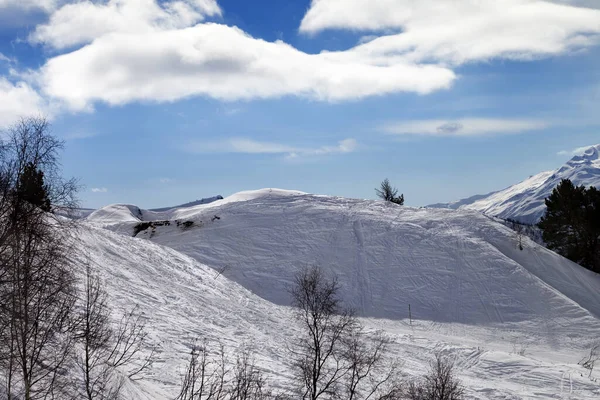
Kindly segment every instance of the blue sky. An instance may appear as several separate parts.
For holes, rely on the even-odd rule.
[[[147,208],[178,204],[219,193],[225,196],[241,190],[275,187],[351,197],[374,198],[374,187],[386,176],[404,193],[409,206],[453,200],[506,187],[540,171],[557,168],[570,157],[573,149],[600,142],[600,4],[594,1],[470,0],[460,2],[441,0],[298,0],[294,1],[196,0],[117,0],[86,2],[62,0],[0,0],[0,128],[6,128],[20,116],[43,113],[51,119],[54,133],[67,141],[62,164],[65,175],[78,177],[85,186],[80,195],[82,206],[97,207],[111,203],[133,203]]]

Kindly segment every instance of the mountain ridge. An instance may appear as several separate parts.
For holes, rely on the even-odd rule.
[[[555,170],[541,172],[507,188],[484,195],[477,195],[464,199],[448,203],[439,203],[426,206],[432,208],[467,209],[481,212],[488,215],[505,219],[510,219],[525,223],[532,224],[538,223],[545,211],[545,200],[562,179],[570,179],[575,185],[579,185],[600,187],[600,144],[587,148],[583,154],[575,156],[562,166]]]

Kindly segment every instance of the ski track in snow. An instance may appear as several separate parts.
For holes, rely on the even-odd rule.
[[[286,345],[298,332],[292,318],[287,291],[297,270],[310,265],[321,265],[328,274],[338,277],[344,302],[359,311],[368,330],[383,330],[392,340],[389,356],[403,363],[402,373],[412,376],[422,374],[435,351],[455,358],[458,372],[472,399],[599,399],[600,386],[587,377],[587,371],[576,364],[600,335],[600,280],[598,276],[527,240],[523,251],[519,251],[512,230],[476,212],[398,207],[380,202],[308,195],[298,192],[267,190],[243,193],[205,205],[152,213],[157,220],[194,220],[194,226],[184,231],[175,225],[157,227],[150,241],[150,229],[131,239],[135,222],[130,206],[112,206],[108,213],[101,210],[84,220],[79,235],[83,257],[92,261],[103,274],[115,310],[125,310],[137,304],[148,320],[152,339],[159,349],[159,358],[149,379],[128,386],[132,399],[173,399],[189,347],[198,337],[222,341],[231,352],[245,343],[254,347],[259,363],[277,387],[288,384],[290,365]],[[413,323],[408,322],[408,304],[412,309]]]

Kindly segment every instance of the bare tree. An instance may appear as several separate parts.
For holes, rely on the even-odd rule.
[[[70,340],[71,320],[75,297],[74,277],[68,267],[67,257],[69,248],[61,234],[40,220],[45,217],[41,214],[37,214],[28,209],[31,205],[18,204],[22,209],[26,209],[27,216],[19,215],[11,222],[12,232],[3,243],[5,278],[2,284],[1,294],[2,300],[1,318],[6,327],[2,342],[7,345],[8,363],[7,369],[9,394],[13,389],[21,392],[26,400],[44,397],[51,393],[57,388],[59,375],[66,362],[72,344]]]
[[[225,354],[225,350],[223,344],[218,344],[218,350],[213,352],[209,350],[210,343],[204,340],[202,344],[192,346],[188,363],[182,378],[182,384],[180,392],[176,400],[263,400],[284,398],[273,395],[267,387],[266,380],[255,362],[252,352],[245,346],[238,350],[235,364],[230,364]]]
[[[121,381],[114,376],[112,367],[109,363],[109,357],[111,350],[111,342],[113,334],[110,324],[110,318],[106,292],[104,291],[99,277],[93,273],[89,264],[86,267],[85,284],[81,308],[81,314],[75,338],[82,348],[75,361],[81,372],[83,383],[79,396],[88,400],[97,399],[117,399],[121,386]]]
[[[75,298],[75,278],[68,267],[71,248],[63,224],[48,212],[54,206],[61,204],[73,204],[76,186],[74,181],[63,181],[59,175],[58,153],[63,144],[48,133],[49,125],[43,118],[28,118],[20,121],[7,132],[8,139],[0,144],[0,324],[4,327],[0,331],[0,366],[5,370],[7,394],[9,398],[17,396],[25,399],[54,398],[61,395],[61,391],[66,388],[66,367],[72,347],[72,315]]]
[[[517,244],[519,250],[524,250],[523,241],[523,239],[526,233],[525,231],[526,229],[524,225],[516,221],[511,221],[512,227],[512,228],[515,232]]]
[[[588,377],[591,377],[596,363],[600,358],[600,344],[596,344],[591,348],[589,353],[580,360],[578,364],[585,368],[589,370],[589,374]]]
[[[328,280],[317,266],[305,270],[296,277],[294,286],[291,290],[293,305],[298,308],[297,317],[304,329],[304,336],[300,338],[295,356],[295,367],[299,373],[300,383],[300,394],[303,399],[315,400],[321,398],[330,398],[339,394],[342,379],[346,371],[341,352],[345,332],[350,329],[357,321],[350,312],[342,310],[340,301],[337,294],[339,287],[336,279]]]
[[[215,355],[211,354],[208,347],[208,342],[204,341],[203,343],[193,345],[190,351],[189,361],[182,379],[181,391],[175,400],[221,400],[226,398],[226,394],[227,376],[229,373],[223,345],[219,345],[219,352]]]
[[[343,309],[338,295],[339,287],[336,279],[328,279],[318,267],[312,267],[301,272],[296,278],[291,292],[293,304],[297,309],[297,318],[303,327],[303,333],[293,351],[294,365],[298,373],[299,383],[298,395],[304,399],[334,399],[342,397],[352,400],[381,399],[395,399],[400,385],[396,382],[396,368],[388,364],[384,358],[387,341],[381,336],[377,336],[374,341],[368,338],[358,320],[352,312]]]
[[[377,332],[374,338],[368,338],[364,333],[362,327],[358,326],[344,338],[344,347],[343,358],[347,363],[348,372],[343,382],[345,395],[348,400],[362,399],[366,400],[371,399],[384,400],[399,399],[402,393],[402,384],[397,378],[397,364],[388,364],[384,358],[389,341],[381,332]]]
[[[135,308],[130,312],[124,315],[118,324],[114,324],[110,316],[111,312],[106,291],[99,276],[92,269],[89,261],[86,266],[83,295],[79,305],[79,313],[74,338],[81,348],[75,358],[75,363],[81,374],[77,384],[79,398],[109,400],[120,398],[121,389],[124,382],[123,376],[127,376],[131,379],[138,379],[144,371],[150,367],[154,357],[154,350],[147,351],[149,347],[144,321]]]
[[[387,178],[381,182],[380,187],[375,189],[377,196],[383,200],[394,203],[400,205],[404,205],[404,197],[402,193],[399,197],[398,194],[398,190],[392,186]]]
[[[233,376],[229,385],[228,396],[228,400],[266,400],[271,397],[271,393],[266,389],[266,381],[261,371],[256,365],[255,361],[249,349],[243,346],[237,357],[235,366],[233,370]]]
[[[421,381],[415,382],[411,382],[408,388],[407,396],[409,400],[461,400],[464,396],[464,389],[462,385],[455,375],[453,361],[443,357],[441,354],[436,354],[434,359],[431,363],[428,373],[423,377]]]
[[[111,336],[109,352],[107,362],[110,367],[115,369],[120,368],[125,371],[128,378],[132,380],[136,380],[141,379],[145,371],[151,367],[155,357],[155,347],[149,345],[149,340],[143,316],[135,306],[130,312],[124,314],[116,328]]]

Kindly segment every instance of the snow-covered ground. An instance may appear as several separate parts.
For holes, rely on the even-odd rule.
[[[600,335],[600,277],[527,240],[524,251],[519,251],[513,231],[478,212],[402,207],[380,202],[311,195],[300,192],[265,189],[237,194],[214,203],[149,213],[134,206],[115,205],[95,211],[82,223],[79,236],[86,256],[101,270],[116,308],[125,309],[137,304],[147,317],[153,339],[161,351],[150,378],[131,386],[138,398],[161,399],[173,398],[189,345],[197,338],[221,339],[231,350],[244,343],[254,346],[261,364],[277,386],[285,385],[289,376],[289,356],[286,344],[298,333],[288,305],[288,288],[295,273],[307,265],[318,265],[339,280],[346,303],[359,311],[367,328],[384,330],[392,340],[390,356],[402,361],[404,374],[416,375],[425,371],[428,361],[436,350],[456,357],[459,375],[468,388],[469,398],[487,399],[552,398],[592,399],[600,397],[600,388],[577,363]],[[133,238],[134,226],[142,221],[170,221],[169,225],[151,226]],[[413,316],[412,326],[408,320],[408,304]],[[189,228],[182,226],[184,221],[194,221]]]
[[[510,218],[526,223],[537,223],[545,211],[545,200],[562,179],[570,179],[575,185],[579,185],[600,187],[600,144],[589,148],[581,155],[577,155],[559,169],[540,173],[503,190],[485,195],[479,195],[450,203],[441,203],[428,206],[434,208],[466,209],[479,211],[491,216],[497,216],[505,219]]]

